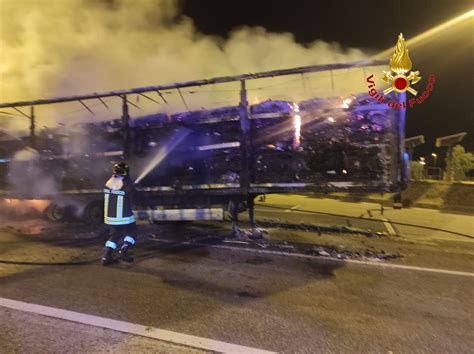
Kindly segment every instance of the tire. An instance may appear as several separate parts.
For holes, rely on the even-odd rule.
[[[85,209],[84,210],[82,218],[84,222],[95,225],[103,223],[104,220],[103,205],[101,201],[95,200],[86,205]]]
[[[55,203],[51,203],[47,208],[45,211],[45,214],[48,220],[58,222],[62,222],[68,220],[69,217],[68,208],[64,206],[61,206]]]
[[[238,212],[241,213],[247,211],[248,207],[247,203],[248,202],[244,201],[240,203],[238,207]]]

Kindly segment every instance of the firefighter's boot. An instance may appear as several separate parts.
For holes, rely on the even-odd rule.
[[[128,254],[129,249],[130,247],[130,243],[126,242],[125,242],[121,248],[119,252],[119,259],[125,262],[132,263],[134,260],[134,258],[129,255]]]
[[[109,247],[105,247],[105,252],[101,259],[101,262],[103,266],[109,265],[113,263],[115,263],[115,259],[112,256],[114,249]]]

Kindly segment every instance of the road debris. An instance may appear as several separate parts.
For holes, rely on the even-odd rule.
[[[305,222],[295,223],[290,223],[281,221],[278,219],[268,219],[266,220],[259,220],[257,224],[261,227],[276,228],[281,228],[295,230],[300,230],[308,232],[317,232],[319,235],[323,232],[335,233],[358,234],[364,235],[368,237],[384,237],[388,234],[381,232],[377,232],[370,230],[351,227],[345,226],[325,226],[313,224],[303,223]]]
[[[362,252],[358,251],[354,251],[328,246],[327,247],[321,246],[314,246],[306,250],[305,254],[324,257],[329,257],[336,258],[341,260],[346,259],[371,260],[386,260],[399,258],[404,257],[399,253],[387,253],[383,250],[377,252],[367,249]]]

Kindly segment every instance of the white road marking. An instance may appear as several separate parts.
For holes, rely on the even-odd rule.
[[[391,263],[387,263],[372,261],[355,260],[347,259],[340,259],[329,257],[318,256],[301,254],[282,251],[278,251],[244,248],[222,245],[214,245],[196,242],[179,242],[179,244],[204,246],[223,249],[236,250],[264,254],[268,254],[307,259],[312,259],[344,263],[363,265],[396,269],[421,271],[426,272],[442,274],[463,276],[474,277],[474,273],[470,272],[458,271],[436,268],[422,267],[404,265]],[[176,242],[172,240],[160,239],[153,239],[154,241],[169,242]]]
[[[302,206],[300,205],[296,205],[288,209],[284,210],[284,212],[291,212],[299,208],[300,207]]]
[[[390,222],[387,218],[381,218],[382,221],[383,219],[383,223],[387,230],[389,234],[389,235],[393,236],[397,235],[396,231],[395,230]]]
[[[284,213],[289,212],[301,214],[306,215],[312,215],[306,211],[302,211],[295,209],[278,210],[267,208],[266,209],[263,205],[262,208],[255,208],[255,211],[265,212],[276,213]],[[323,216],[327,216],[331,217],[335,215],[328,215],[320,214]],[[360,219],[361,220],[371,220],[369,219]],[[340,216],[334,216],[336,217],[343,218]],[[359,219],[356,215],[355,218]]]
[[[108,329],[150,338],[182,345],[190,347],[224,353],[276,353],[249,347],[243,346],[180,333],[170,331],[152,327],[85,314],[56,308],[13,300],[4,298],[0,298],[0,306],[13,309],[65,320]]]
[[[387,263],[377,263],[368,261],[352,260],[346,260],[346,262],[365,265],[377,266],[381,267],[398,269],[411,270],[428,272],[435,273],[453,275],[463,276],[474,277],[474,273],[470,272],[458,271],[444,269],[436,268],[422,267],[403,265],[399,264]]]

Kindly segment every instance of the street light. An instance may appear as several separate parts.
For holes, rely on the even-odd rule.
[[[425,142],[424,135],[418,135],[404,140],[405,146],[406,149],[407,147],[409,154],[410,160],[412,160],[413,156],[413,152],[416,146],[426,143]]]
[[[431,155],[433,158],[434,163],[433,161],[433,167],[436,167],[437,161],[437,156],[439,156],[435,153],[432,153]]]

